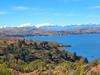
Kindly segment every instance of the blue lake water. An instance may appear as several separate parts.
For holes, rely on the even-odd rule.
[[[100,58],[100,34],[84,34],[80,35],[75,35],[61,36],[49,36],[35,37],[24,37],[27,39],[33,40],[48,41],[54,41],[59,42],[65,44],[66,44],[73,46],[67,49],[66,50],[73,53],[76,52],[78,56],[79,55],[85,57],[87,57],[89,61],[96,60],[94,59]]]

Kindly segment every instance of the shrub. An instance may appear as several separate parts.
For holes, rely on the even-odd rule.
[[[11,75],[11,72],[10,71],[5,64],[0,64],[0,75]]]
[[[67,68],[65,69],[76,69],[77,65],[76,63],[70,62],[63,62],[57,65],[60,66]]]
[[[46,68],[46,63],[44,61],[40,60],[37,60],[32,62],[28,65],[31,66],[35,69],[39,69],[42,70]]]
[[[16,68],[18,71],[25,72],[32,72],[34,70],[46,70],[46,63],[41,60],[38,60],[34,61],[28,64],[23,64],[19,65],[17,63],[18,67],[17,65]]]

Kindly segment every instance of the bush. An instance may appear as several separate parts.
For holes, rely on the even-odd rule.
[[[32,63],[21,65],[23,66],[19,68],[21,68],[21,72],[32,72],[34,70],[46,70],[46,63],[40,60],[38,60],[31,62]]]
[[[36,60],[36,61],[30,63],[29,66],[31,66],[35,69],[39,69],[42,70],[46,68],[46,63],[44,61],[40,60]]]
[[[11,72],[10,71],[5,64],[0,64],[0,75],[11,75]]]
[[[60,66],[67,68],[65,69],[76,69],[77,68],[77,64],[72,62],[64,62],[57,65]]]
[[[97,66],[99,64],[97,60],[92,62],[89,64],[92,66]]]

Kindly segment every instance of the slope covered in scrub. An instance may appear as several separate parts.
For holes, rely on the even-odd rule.
[[[73,54],[64,50],[65,48],[70,47],[72,46],[68,45],[64,45],[64,44],[51,41],[35,41],[22,39],[14,38],[2,38],[0,41],[0,74],[5,75],[26,75],[58,75],[86,75],[87,73],[92,71],[90,69],[98,64],[94,62],[90,64],[88,64],[88,60],[87,59],[80,56],[77,56],[76,53]]]

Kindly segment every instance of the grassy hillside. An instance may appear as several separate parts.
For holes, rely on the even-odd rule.
[[[99,63],[95,61],[91,63],[88,64],[88,60],[87,59],[80,56],[77,56],[76,53],[72,54],[64,50],[65,47],[72,47],[69,45],[64,45],[61,43],[54,42],[50,41],[35,41],[22,39],[14,38],[1,38],[0,43],[0,75],[86,75],[90,70],[90,75],[91,73],[91,68],[97,66]],[[97,75],[100,74],[97,72],[93,72]],[[99,74],[96,74],[97,73]]]

